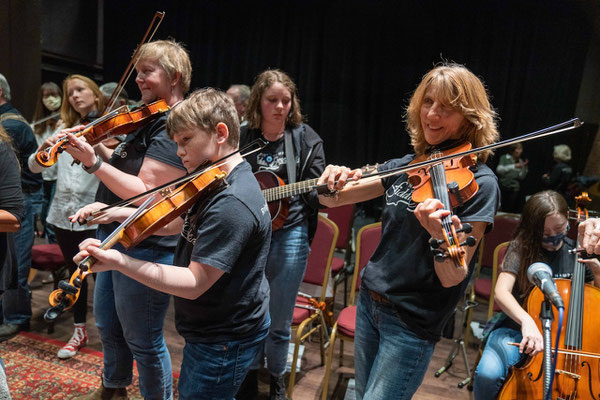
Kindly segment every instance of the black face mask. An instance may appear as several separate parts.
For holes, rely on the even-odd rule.
[[[566,236],[567,231],[568,232],[569,227],[567,224],[567,227],[564,232],[558,234],[553,236],[543,236],[542,241],[543,242],[552,244],[553,246],[557,246],[563,241]]]

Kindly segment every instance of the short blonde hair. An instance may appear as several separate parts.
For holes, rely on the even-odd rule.
[[[571,150],[569,146],[565,144],[560,144],[553,147],[553,157],[554,159],[562,162],[566,162],[570,161],[572,157],[571,152]]]
[[[453,63],[445,63],[430,70],[422,79],[415,91],[406,110],[405,119],[413,147],[417,155],[423,155],[430,145],[426,142],[420,118],[420,112],[427,91],[431,86],[435,90],[437,99],[457,110],[464,116],[467,123],[462,134],[463,139],[467,140],[475,148],[491,144],[497,141],[499,137],[496,122],[496,113],[491,106],[486,89],[480,79],[462,65]],[[493,152],[489,149],[478,154],[480,161],[485,162]]]
[[[167,74],[170,80],[175,79],[177,74],[180,73],[179,85],[185,95],[190,88],[192,69],[189,55],[183,44],[170,40],[159,40],[144,44],[141,46],[137,57],[137,61],[142,60],[149,60],[158,62],[161,67]]]
[[[291,106],[289,114],[286,118],[285,123],[286,127],[295,127],[301,124],[303,120],[300,106],[300,102],[298,98],[296,86],[290,77],[283,71],[276,69],[270,69],[263,72],[257,76],[252,87],[246,110],[246,118],[251,129],[260,129],[262,120],[261,109],[261,99],[264,92],[275,83],[279,82],[288,89],[291,95]]]
[[[62,87],[63,95],[61,107],[61,117],[67,128],[72,127],[81,117],[77,111],[73,108],[68,99],[69,97],[67,86],[70,80],[77,79],[83,81],[94,94],[96,98],[95,105],[100,116],[104,111],[105,104],[104,101],[104,97],[97,84],[91,79],[82,75],[74,74],[66,77],[63,82]]]
[[[198,128],[211,133],[215,133],[217,124],[222,122],[227,126],[229,133],[227,143],[235,149],[239,147],[240,129],[240,125],[237,113],[233,101],[230,96],[223,92],[212,88],[203,88],[195,91],[177,106],[172,109],[167,119],[166,126],[167,132],[170,138],[173,138],[176,133],[181,130]]]

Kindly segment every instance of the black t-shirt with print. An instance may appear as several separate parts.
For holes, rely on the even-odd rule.
[[[420,337],[431,340],[439,340],[442,329],[462,296],[467,285],[475,262],[475,256],[471,261],[467,277],[460,284],[445,289],[435,273],[433,257],[428,242],[431,236],[421,225],[414,214],[415,204],[411,199],[413,188],[408,182],[406,173],[383,179],[385,204],[382,215],[382,235],[380,243],[363,272],[363,283],[366,288],[383,295],[393,303],[402,322]],[[491,225],[499,205],[500,196],[496,177],[489,167],[479,162],[473,174],[479,186],[479,192],[463,205],[452,210],[464,222],[485,222]],[[379,172],[404,166],[414,159],[414,155],[408,155],[400,159],[391,160],[378,167]]]
[[[185,171],[181,160],[177,154],[177,144],[167,136],[165,125],[167,116],[162,117],[148,124],[131,134],[127,135],[126,139],[116,147],[109,162],[114,167],[128,174],[137,176],[142,166],[144,158],[148,157]],[[175,247],[178,239],[178,235],[170,236],[150,236],[136,247],[148,248],[152,247],[171,248]],[[96,196],[96,200],[110,205],[122,200],[108,189],[101,181]],[[104,225],[99,225],[99,229],[108,235],[118,227],[118,222]]]
[[[271,233],[270,215],[264,198],[247,162],[242,162],[233,169],[226,179],[229,186],[213,196],[204,204],[194,206],[185,215],[184,227],[175,252],[174,264],[186,268],[192,260],[221,270],[225,273],[202,295],[193,301],[175,296],[176,326],[178,331],[187,341],[207,343],[241,339],[251,335],[264,328],[268,317],[269,289],[264,270],[268,255]]]

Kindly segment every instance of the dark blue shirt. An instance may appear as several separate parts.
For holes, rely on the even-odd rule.
[[[21,181],[24,191],[28,192],[39,189],[43,182],[41,173],[35,173],[31,172],[27,165],[27,160],[31,154],[37,152],[38,146],[33,132],[29,124],[20,120],[4,115],[8,113],[17,115],[22,117],[21,113],[8,102],[0,106],[0,118],[2,118],[2,126],[12,139],[14,148],[21,167]]]
[[[174,265],[188,267],[191,260],[221,270],[225,273],[203,294],[195,300],[174,297],[177,330],[187,341],[208,343],[242,339],[250,336],[265,328],[268,320],[269,288],[264,272],[271,238],[271,222],[267,205],[248,163],[244,161],[236,166],[225,179],[229,186],[204,202],[199,202],[186,213],[184,225],[174,258]]]

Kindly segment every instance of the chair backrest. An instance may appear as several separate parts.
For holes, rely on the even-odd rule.
[[[360,273],[370,259],[380,242],[382,231],[381,222],[377,222],[362,227],[357,234],[357,238],[355,260],[355,264],[352,281],[350,298],[349,300],[350,304],[354,304],[355,293],[360,287],[361,280],[360,277]]]
[[[494,309],[494,291],[497,280],[498,275],[500,272],[500,266],[503,261],[510,242],[506,241],[498,245],[495,249],[493,255],[492,278],[492,283],[490,296],[488,308],[488,313],[487,320],[491,319]]]
[[[325,300],[327,286],[330,273],[331,263],[335,249],[335,245],[339,234],[338,228],[335,223],[326,217],[318,214],[318,225],[311,246],[310,253],[308,257],[306,271],[304,277],[303,282],[318,285],[322,285],[321,301]]]
[[[320,210],[320,213],[325,214],[325,216],[331,220],[338,226],[339,232],[338,238],[336,242],[336,249],[341,250],[345,250],[347,249],[352,238],[351,235],[354,219],[355,209],[355,204],[350,204],[342,206]]]
[[[494,219],[494,226],[492,231],[484,235],[478,260],[478,268],[485,267],[492,268],[494,251],[499,244],[511,240],[514,231],[520,220],[520,214],[497,214]]]

